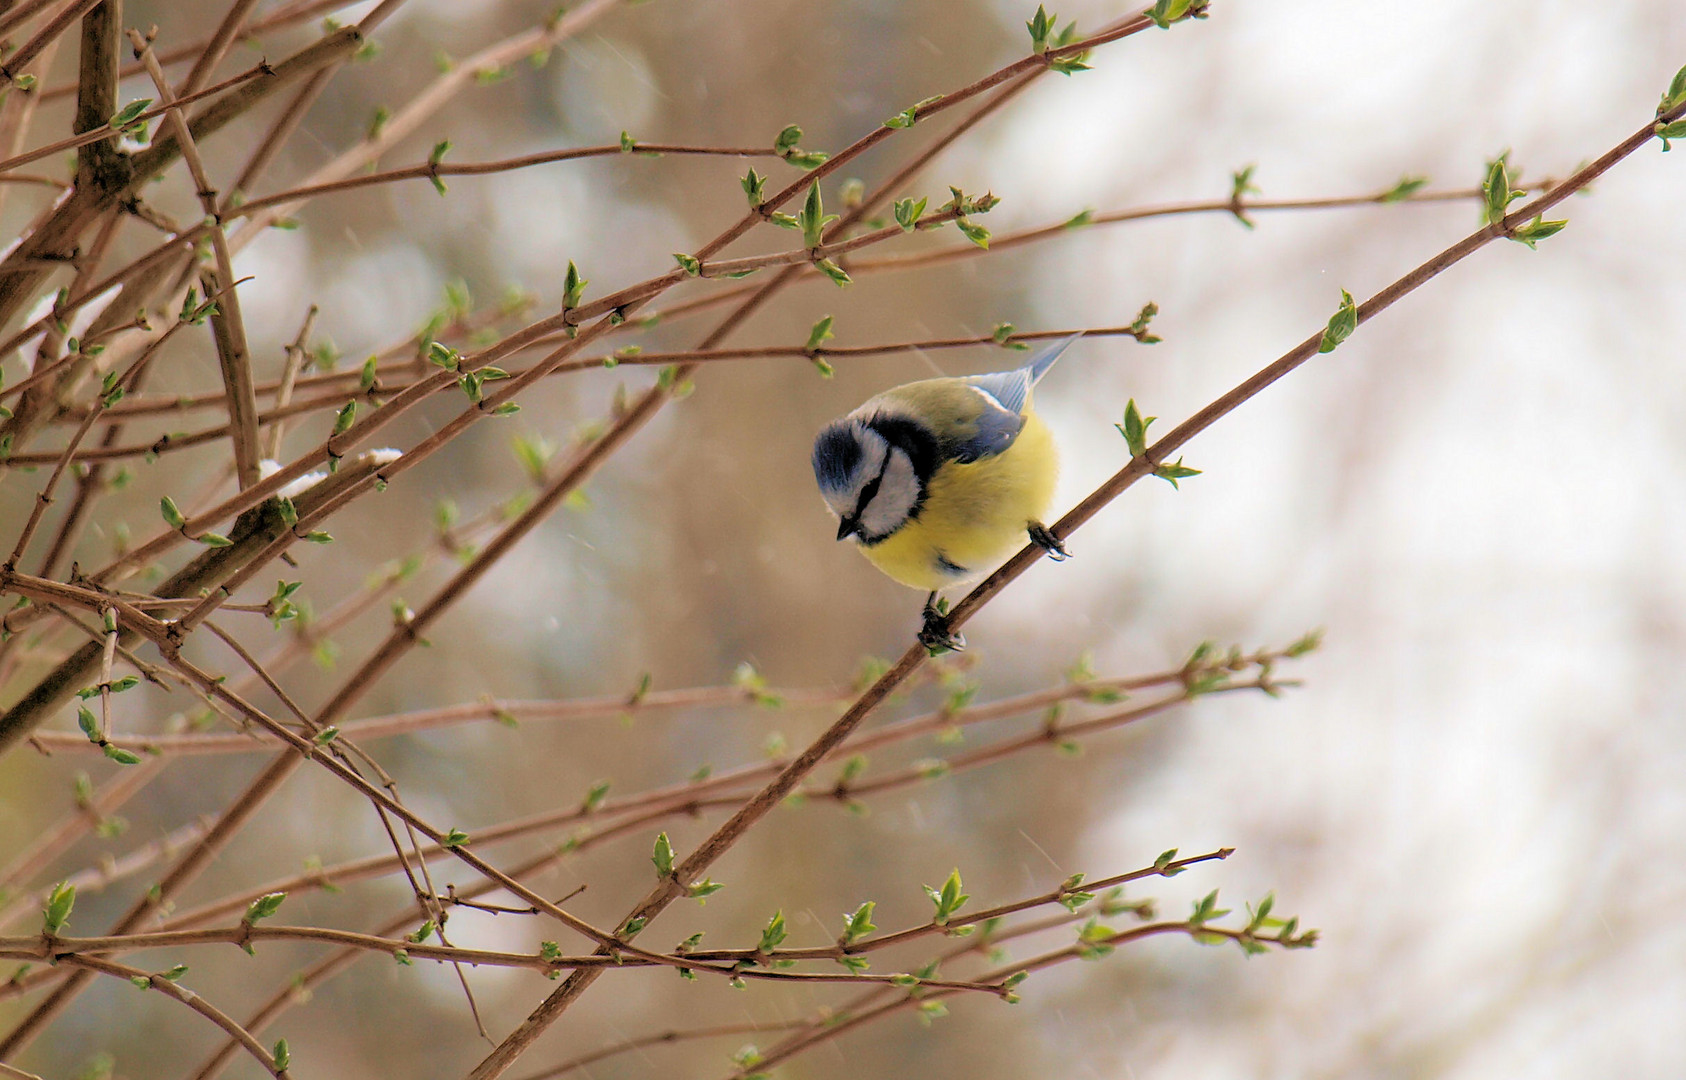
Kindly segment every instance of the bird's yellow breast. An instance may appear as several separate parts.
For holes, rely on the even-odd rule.
[[[987,572],[1027,542],[1026,524],[1043,520],[1052,501],[1058,470],[1058,453],[1049,430],[1032,411],[1026,409],[1024,427],[1006,451],[968,463],[944,462],[932,475],[919,514],[880,543],[860,546],[863,554],[887,575],[911,588],[941,590]]]

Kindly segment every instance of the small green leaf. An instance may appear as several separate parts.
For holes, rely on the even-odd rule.
[[[111,116],[108,122],[111,127],[119,131],[124,131],[137,123],[139,118],[152,104],[152,98],[141,98],[130,102],[117,112]]]
[[[290,1067],[290,1052],[287,1040],[283,1037],[275,1043],[272,1055],[274,1067],[278,1070],[284,1071]]]
[[[232,546],[232,541],[223,535],[212,532],[204,532],[194,539],[200,544],[215,548],[223,548]]]
[[[1153,475],[1167,481],[1175,488],[1179,487],[1178,480],[1192,476],[1199,475],[1202,471],[1187,467],[1182,464],[1182,457],[1174,463],[1166,463],[1155,468]]]
[[[251,902],[247,909],[242,921],[248,924],[253,924],[263,919],[273,916],[287,897],[287,892],[276,892],[263,895]]]
[[[725,885],[706,878],[702,881],[691,883],[686,889],[687,897],[703,902],[709,897],[723,889]]]
[[[688,276],[695,277],[700,274],[702,267],[701,261],[691,254],[674,253],[673,257],[681,268]]]
[[[813,263],[814,267],[840,287],[844,287],[852,284],[852,279],[849,274],[829,258],[820,258]]]
[[[1132,397],[1127,403],[1123,423],[1114,425],[1125,438],[1132,458],[1142,457],[1147,450],[1146,433],[1148,428],[1158,417],[1142,417]]]
[[[332,434],[336,436],[342,434],[350,429],[355,421],[357,409],[357,400],[351,399],[337,412]]]
[[[74,906],[76,891],[75,887],[68,882],[60,882],[50,893],[43,912],[44,919],[43,932],[50,935],[57,934],[67,922]]]
[[[924,890],[935,906],[933,921],[936,925],[946,925],[950,917],[957,912],[969,900],[969,895],[962,892],[962,884],[959,872],[955,868],[947,878],[940,890],[924,885]]]
[[[774,950],[787,938],[787,932],[785,919],[781,911],[776,911],[762,931],[758,951],[764,953]]]
[[[657,872],[658,880],[665,881],[672,877],[674,868],[675,852],[665,831],[658,834],[655,842],[651,860]]]
[[[963,235],[977,247],[987,250],[991,236],[990,230],[984,227],[971,222],[964,218],[956,218],[956,225]]]
[[[752,166],[745,177],[741,178],[740,183],[744,191],[749,205],[751,209],[759,209],[765,200],[765,189],[766,177],[761,176]]]
[[[1666,153],[1670,148],[1670,139],[1686,139],[1686,119],[1681,119],[1668,123],[1658,123],[1653,129],[1655,133],[1663,142],[1663,149]]]
[[[1152,8],[1146,13],[1148,18],[1161,29],[1167,29],[1172,25],[1186,18],[1204,17],[1205,0],[1156,0]]]
[[[928,198],[921,198],[916,201],[910,198],[895,201],[893,209],[895,219],[904,232],[911,232],[916,228],[928,204]]]
[[[805,170],[812,170],[817,168],[829,159],[829,154],[817,151],[797,151],[785,156],[785,160],[789,163]]]
[[[830,156],[822,152],[804,152],[797,146],[802,136],[802,129],[795,125],[789,125],[775,138],[774,151],[787,162],[797,167],[810,170],[824,163]]]
[[[810,352],[821,347],[825,341],[830,340],[835,336],[832,331],[833,321],[833,316],[828,314],[819,319],[811,328],[805,347]]]
[[[1538,215],[1530,222],[1516,228],[1512,233],[1510,238],[1527,246],[1531,249],[1535,249],[1537,242],[1554,235],[1562,230],[1569,223],[1565,220],[1545,221],[1543,215]]]
[[[1048,61],[1049,69],[1068,76],[1079,71],[1091,70],[1091,66],[1086,61],[1089,54],[1085,51],[1072,56],[1056,57]]]
[[[174,530],[181,530],[185,524],[185,519],[172,499],[167,495],[160,498],[160,507],[162,516],[166,523]]]
[[[1296,658],[1311,652],[1318,648],[1321,644],[1323,635],[1323,629],[1315,629],[1308,632],[1287,647],[1284,651],[1284,655],[1291,658]]]
[[[1049,15],[1045,10],[1044,6],[1039,4],[1036,14],[1025,24],[1030,37],[1033,52],[1040,54],[1046,51],[1057,20],[1057,15]]]
[[[449,371],[457,371],[460,358],[458,352],[437,341],[431,341],[428,346],[427,357],[429,363]]]
[[[904,129],[911,128],[918,121],[915,107],[910,107],[883,121],[881,126],[892,129]]]
[[[460,830],[451,828],[441,842],[445,848],[454,848],[467,845],[470,840],[469,834]]]
[[[120,765],[131,766],[140,764],[141,758],[133,752],[107,742],[102,748],[104,754],[107,758]]]
[[[874,932],[877,928],[873,923],[871,918],[876,902],[868,900],[862,903],[855,911],[844,914],[844,927],[841,943],[846,946],[853,944],[862,938]]]
[[[588,280],[582,278],[573,261],[570,260],[565,274],[563,308],[565,310],[577,307],[583,295],[585,286],[589,284]]]
[[[1429,177],[1408,175],[1403,177],[1391,188],[1380,196],[1378,201],[1385,204],[1395,203],[1406,200],[1429,183]]]
[[[1153,318],[1160,312],[1156,303],[1149,300],[1140,310],[1136,318],[1130,326],[1130,331],[1139,344],[1151,344],[1158,343],[1163,339],[1148,332],[1149,326]]]
[[[1672,80],[1669,87],[1664,93],[1657,110],[1659,116],[1669,113],[1686,104],[1686,67],[1682,67]]]
[[[1350,293],[1343,289],[1341,293],[1342,301],[1337,311],[1330,319],[1322,337],[1318,352],[1323,353],[1331,352],[1349,338],[1358,325],[1358,314],[1356,304]],[[1502,162],[1498,163],[1502,170]]]
[[[99,722],[95,715],[87,707],[78,707],[77,714],[79,727],[89,741],[97,745],[104,741],[100,728]],[[93,691],[97,693],[97,688]]]
[[[1508,166],[1508,150],[1490,162],[1482,185],[1483,201],[1483,224],[1492,225],[1501,222],[1507,214],[1510,203],[1526,193],[1513,189]]]
[[[823,209],[823,201],[819,185],[816,181],[811,184],[801,212],[797,216],[804,238],[804,246],[810,250],[821,245],[825,225],[837,219],[837,215],[825,215]]]

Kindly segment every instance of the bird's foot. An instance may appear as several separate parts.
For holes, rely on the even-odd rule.
[[[939,605],[934,592],[927,601],[922,613],[923,622],[917,636],[919,641],[933,657],[948,652],[962,652],[965,648],[965,638],[951,631],[945,602]]]
[[[1064,561],[1070,557],[1070,553],[1059,538],[1054,535],[1046,526],[1039,522],[1032,521],[1027,524],[1027,531],[1031,542],[1042,548],[1053,561]]]

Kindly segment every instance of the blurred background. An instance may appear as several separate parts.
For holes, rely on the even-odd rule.
[[[1686,1073],[1686,1044],[1668,1034],[1686,1007],[1686,932],[1667,916],[1686,896],[1686,663],[1685,157],[1650,145],[1561,209],[1570,226],[1535,251],[1500,243],[1457,266],[1188,446],[1195,479],[1138,485],[1072,539],[1070,563],[1037,565],[967,628],[980,701],[1052,685],[1087,650],[1104,676],[1175,668],[1200,640],[1279,646],[1322,626],[1326,646],[1281,674],[1306,681],[1282,699],[1226,694],[1090,741],[1079,758],[1039,752],[873,799],[863,817],[820,803],[777,811],[712,872],[729,887],[704,906],[676,904],[648,934],[742,945],[780,907],[798,945],[830,940],[841,912],[875,898],[881,928],[925,920],[923,893],[957,865],[980,906],[1147,864],[1163,849],[1237,848],[1233,857],[1140,890],[1173,917],[1214,887],[1234,904],[1266,894],[1324,936],[1315,950],[1251,958],[1167,936],[1031,979],[1018,1008],[962,999],[930,1030],[901,1014],[780,1067],[780,1077],[1665,1077]],[[1597,5],[1511,0],[1475,5],[1218,2],[1208,19],[1104,47],[1076,77],[1048,76],[942,156],[904,195],[994,191],[994,232],[1161,201],[1226,197],[1241,166],[1270,198],[1373,194],[1414,173],[1442,188],[1477,186],[1486,160],[1507,148],[1524,181],[1563,176],[1640,127],[1686,55],[1686,24],[1672,0]],[[799,359],[715,364],[474,592],[357,709],[361,716],[497,697],[560,698],[726,683],[745,661],[779,688],[846,688],[865,655],[898,655],[913,633],[919,601],[834,540],[807,465],[816,427],[894,382],[1006,366],[999,348],[839,362],[830,382]],[[731,340],[796,345],[829,313],[841,344],[1126,323],[1152,299],[1163,344],[1082,340],[1037,392],[1063,450],[1062,511],[1126,460],[1114,426],[1131,396],[1168,428],[1321,327],[1346,289],[1366,297],[1475,227],[1473,202],[1259,215],[1251,232],[1224,213],[1106,226],[938,268],[790,288]],[[799,122],[805,147],[836,151],[910,103],[971,81],[1024,53],[1023,0],[656,0],[617,6],[547,58],[464,93],[382,161],[408,165],[448,138],[453,161],[490,159],[620,138],[759,146]],[[743,212],[735,159],[613,157],[452,181],[446,199],[420,181],[319,199],[236,260],[259,376],[272,378],[309,305],[346,366],[419,330],[458,280],[483,304],[517,286],[554,311],[571,258],[600,294],[667,269]],[[760,757],[770,737],[803,746],[834,708],[696,710],[580,723],[474,726],[371,744],[416,810],[463,829],[574,803],[601,778],[623,794]],[[624,368],[560,377],[330,524],[338,544],[301,553],[304,598],[325,609],[387,560],[426,547],[440,499],[471,516],[522,490],[512,434],[564,445],[652,370]],[[484,1055],[453,974],[365,958],[281,1021],[301,1076],[459,1076]],[[436,53],[461,57],[544,21],[551,0],[410,0],[378,33],[379,55],[343,71],[303,122],[265,192],[300,181],[434,78]],[[512,1076],[623,1037],[693,1024],[788,1021],[841,998],[828,988],[724,987],[646,971],[602,979]],[[216,1041],[186,1010],[107,979],[17,1062],[48,1077],[73,1076],[104,1050],[124,1077],[182,1076]],[[302,773],[192,891],[188,904],[387,846],[368,806],[321,773]],[[260,766],[258,755],[183,760],[123,811],[129,831],[77,847],[62,872],[123,852],[222,806]],[[15,849],[68,811],[76,769],[108,783],[115,766],[24,752],[0,763],[0,852]],[[569,861],[543,887],[595,923],[614,922],[648,888],[650,828]],[[78,555],[105,562],[116,517],[149,536],[158,497],[214,482],[227,450],[221,443],[144,464]],[[194,954],[195,989],[241,1016],[314,953],[278,947]],[[580,1075],[725,1077],[737,1047],[768,1035],[658,1048],[595,1065]],[[285,922],[362,927],[404,903],[400,880],[289,900]],[[301,702],[319,705],[391,624],[380,608],[286,680]],[[469,973],[492,1035],[500,1038],[552,988],[529,971]],[[159,24],[161,49],[199,36],[223,4],[129,0],[129,25]],[[450,924],[457,945],[530,949],[545,928],[463,911]],[[176,349],[155,390],[215,388],[209,335]],[[647,349],[691,347],[719,315],[699,315],[624,338]],[[127,730],[161,730],[183,703],[143,690],[124,701]],[[79,900],[74,928],[90,934],[131,902],[137,883]],[[850,169],[870,186],[896,169],[922,124]],[[391,443],[409,447],[457,411],[443,400],[395,425]],[[15,476],[0,488],[0,518],[21,522],[35,487]],[[238,169],[248,134],[206,144],[214,175]],[[1087,0],[1058,11],[1092,29],[1125,10]],[[174,174],[155,200],[191,220],[190,185]],[[296,426],[285,447],[297,455],[326,434],[326,413]],[[3,225],[27,221],[46,196],[13,192]],[[447,559],[402,588],[415,604],[452,569]],[[709,817],[668,826],[682,852],[714,826]],[[312,38],[306,27],[265,38],[272,60]],[[910,714],[940,698],[929,689],[896,701],[883,718]],[[68,130],[63,103],[36,127],[42,142]],[[501,866],[559,841],[555,835],[499,854]],[[783,248],[787,234],[755,235],[744,251]]]

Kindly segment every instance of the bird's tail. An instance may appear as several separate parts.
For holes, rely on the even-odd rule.
[[[1031,358],[1021,369],[1028,374],[1030,383],[1034,386],[1040,379],[1054,364],[1067,348],[1081,336],[1080,332],[1049,344]]]

